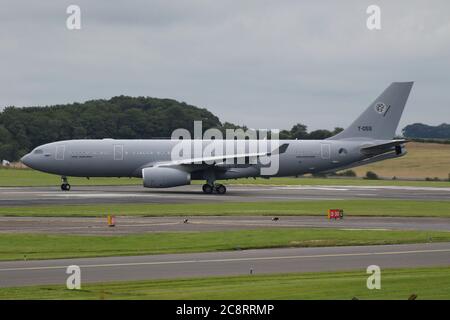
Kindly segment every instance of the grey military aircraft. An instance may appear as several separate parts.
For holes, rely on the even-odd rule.
[[[383,160],[400,157],[406,154],[405,146],[406,140],[393,138],[413,84],[413,82],[394,82],[346,129],[334,136],[324,140],[280,140],[278,147],[272,148],[266,140],[266,151],[252,152],[250,146],[252,140],[244,140],[244,151],[237,152],[237,146],[218,154],[195,156],[173,159],[173,150],[181,140],[163,140],[159,139],[139,140],[118,140],[109,138],[97,140],[71,140],[54,142],[39,146],[21,159],[24,164],[39,171],[60,175],[62,179],[61,189],[65,191],[71,190],[67,177],[142,177],[144,187],[155,188],[164,188],[190,184],[191,180],[204,180],[203,192],[209,194],[213,193],[222,194],[226,193],[226,187],[215,181],[248,177],[267,177],[261,172],[267,166],[263,160],[272,157],[277,157],[277,171],[269,176],[294,176],[310,173],[325,173],[359,166]],[[216,139],[201,140],[201,148],[225,142]],[[191,139],[182,141],[193,149],[198,140]],[[234,140],[231,144],[236,145],[243,140]]]

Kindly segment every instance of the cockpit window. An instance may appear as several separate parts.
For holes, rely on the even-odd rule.
[[[36,154],[43,154],[43,150],[41,149],[36,149],[36,151],[35,149],[33,153]]]

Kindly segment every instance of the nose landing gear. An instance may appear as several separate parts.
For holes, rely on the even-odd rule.
[[[68,182],[67,177],[63,176],[64,177],[61,177],[62,182],[61,186],[61,190],[64,191],[70,191],[71,186],[70,185]]]

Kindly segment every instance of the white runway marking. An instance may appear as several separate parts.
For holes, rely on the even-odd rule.
[[[156,197],[160,195],[154,194],[140,194],[132,193],[128,194],[120,193],[78,193],[73,192],[75,193],[65,194],[56,193],[50,194],[44,194],[44,196],[48,196],[65,197],[69,198],[70,197],[86,197],[90,198],[94,197],[105,198],[129,197]]]
[[[193,196],[189,194],[184,194],[156,193],[120,193],[78,193],[74,192],[69,194],[65,193],[56,193],[52,193],[42,194],[43,197],[47,197],[47,199],[64,198],[188,198]],[[221,196],[207,195],[199,194],[195,195],[196,199],[212,199],[215,197],[223,197]]]
[[[126,228],[135,227],[137,228],[142,227],[146,227],[174,225],[182,224],[182,222],[168,222],[166,223],[136,224],[130,225],[124,224],[120,224],[121,229],[122,228]],[[102,229],[109,230],[107,226],[98,226],[90,225],[89,226],[85,226],[63,227],[58,227],[58,230],[69,230],[90,229],[88,230],[97,229]],[[25,227],[21,227],[22,230],[42,231],[51,231],[55,229],[53,228],[43,228]],[[7,229],[8,230],[0,230],[0,233],[9,233],[12,231]]]
[[[316,190],[335,191],[349,191],[349,189],[348,188],[336,187],[323,187],[317,186],[319,187],[303,186],[286,186],[282,187],[277,187],[274,189],[285,190]]]
[[[439,191],[450,192],[450,187],[425,187],[403,186],[338,186],[340,187],[353,189],[376,190],[382,190],[380,189],[389,190],[404,190],[409,191],[407,190],[414,191]]]
[[[230,262],[252,261],[271,260],[299,259],[316,258],[341,257],[373,256],[382,255],[397,255],[410,254],[427,253],[446,252],[450,252],[450,249],[433,249],[429,250],[418,250],[404,251],[382,252],[360,253],[327,254],[315,255],[304,255],[282,256],[257,257],[251,258],[238,258],[216,259],[192,260],[168,261],[143,262],[137,263],[117,263],[105,264],[79,265],[80,268],[93,268],[116,267],[132,266],[153,265],[185,264],[198,263],[207,263]],[[48,266],[46,267],[33,267],[11,268],[0,269],[0,272],[11,271],[47,270],[68,268],[65,266]]]
[[[219,221],[194,221],[188,223],[192,224],[205,225],[220,225],[227,226],[260,227],[265,227],[274,228],[281,227],[304,228],[319,228],[321,229],[325,227],[329,227],[329,225],[325,225],[310,223],[303,223],[299,224],[292,220],[289,224],[270,221],[257,223],[258,222],[244,221],[235,222]],[[367,231],[388,231],[391,229],[383,228],[367,228],[363,227],[359,228],[337,228],[338,226],[332,226],[335,227],[339,230],[348,231],[358,231],[362,230]]]
[[[338,230],[349,231],[362,231],[360,230],[369,231],[391,231],[391,229],[383,228],[343,228]]]
[[[342,198],[335,198],[316,196],[318,197],[305,197],[300,195],[298,196],[260,196],[257,198],[268,199],[278,199],[297,200],[341,200],[346,200]]]

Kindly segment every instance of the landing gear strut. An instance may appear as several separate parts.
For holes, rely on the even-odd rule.
[[[224,185],[220,184],[215,184],[216,178],[216,176],[214,170],[210,169],[205,172],[204,177],[207,183],[202,186],[203,193],[207,194],[211,194],[215,192],[221,195],[226,193],[226,188]]]
[[[71,186],[70,185],[68,182],[67,177],[63,176],[64,177],[61,177],[62,184],[61,185],[61,190],[66,191],[70,191]]]
[[[226,192],[226,188],[224,185],[220,184],[214,184],[212,185],[207,183],[202,186],[202,189],[205,194],[211,194],[214,192],[216,192],[218,194],[225,194]]]

